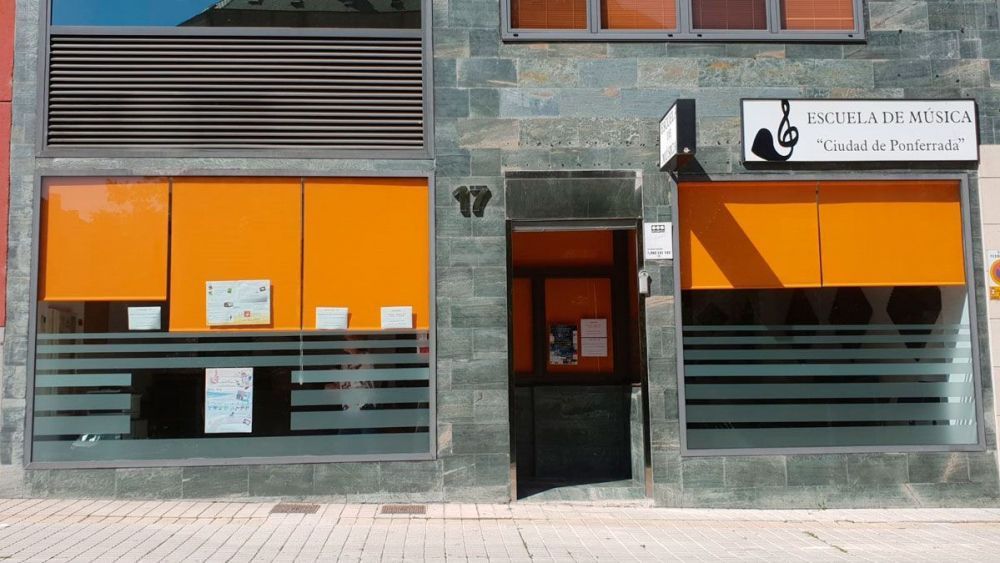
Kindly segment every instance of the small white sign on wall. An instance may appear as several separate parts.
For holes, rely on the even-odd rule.
[[[651,223],[644,223],[644,258],[647,260],[668,260],[673,259],[673,231],[671,222],[655,222]]]

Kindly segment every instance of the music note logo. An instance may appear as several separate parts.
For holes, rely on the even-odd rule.
[[[783,116],[777,129],[777,145],[784,149],[788,149],[787,154],[782,154],[775,145],[775,137],[769,129],[761,128],[756,134],[751,148],[751,152],[762,159],[775,162],[786,161],[790,158],[799,139],[798,129],[789,123],[790,103],[786,98],[780,101]]]

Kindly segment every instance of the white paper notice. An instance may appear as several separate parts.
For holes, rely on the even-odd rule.
[[[644,223],[644,240],[643,242],[645,250],[644,255],[645,259],[673,259],[673,236],[672,223],[668,222],[656,222],[654,223]]]
[[[586,338],[602,338],[607,337],[607,319],[598,318],[596,319],[581,319],[581,337]]]
[[[348,328],[348,317],[349,309],[344,307],[316,307],[315,313],[316,315],[316,328],[319,330],[344,330]]]
[[[128,323],[128,330],[161,330],[161,307],[155,306],[153,307],[127,307]]]
[[[585,338],[587,337],[581,339],[581,357],[608,357],[608,338]]]
[[[210,368],[205,370],[205,396],[204,433],[252,433],[253,403],[253,368]]]
[[[408,306],[404,307],[381,307],[381,329],[409,329],[413,328],[413,316],[412,307]]]
[[[211,326],[264,325],[271,323],[271,285],[269,280],[241,280],[237,281],[206,281],[207,324]]]

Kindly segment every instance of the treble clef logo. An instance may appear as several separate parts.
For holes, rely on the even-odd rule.
[[[799,133],[797,127],[791,125],[789,120],[790,110],[790,101],[784,98],[780,103],[783,116],[777,128],[777,145],[788,150],[787,154],[780,154],[775,146],[775,137],[769,129],[761,128],[756,134],[750,151],[757,156],[767,161],[785,161],[790,158],[799,139]]]

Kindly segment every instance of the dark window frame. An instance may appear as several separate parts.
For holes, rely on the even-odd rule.
[[[610,41],[693,42],[833,42],[845,43],[865,41],[862,0],[853,0],[855,28],[851,30],[781,30],[780,6],[782,0],[765,0],[767,13],[767,30],[698,30],[692,28],[692,0],[677,0],[677,16],[678,28],[674,30],[619,30],[601,29],[601,0],[587,0],[588,16],[588,30],[558,29],[529,29],[512,27],[511,7],[513,0],[501,0],[501,36],[503,41],[514,42],[547,41]]]

